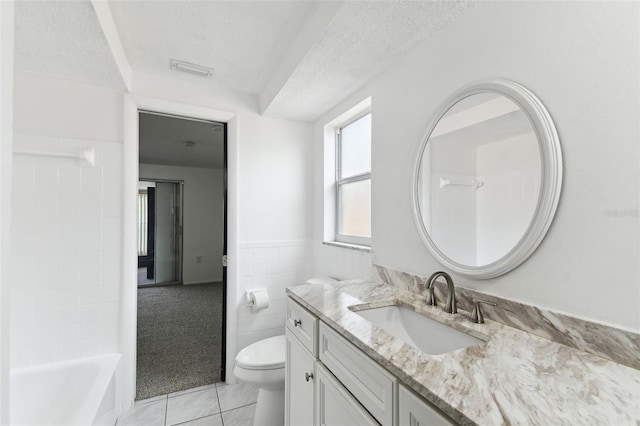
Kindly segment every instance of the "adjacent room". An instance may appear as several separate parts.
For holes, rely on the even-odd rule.
[[[223,255],[225,248],[225,173],[226,131],[225,124],[141,111],[139,133],[138,238],[137,357],[136,400],[142,400],[225,381],[222,363],[224,349],[224,290]]]

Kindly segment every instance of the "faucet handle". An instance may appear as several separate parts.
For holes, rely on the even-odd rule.
[[[485,304],[493,306],[498,306],[494,303],[486,300],[478,299],[472,299],[474,306],[469,318],[470,321],[475,323],[482,324],[484,323],[484,316],[481,309],[480,304]]]

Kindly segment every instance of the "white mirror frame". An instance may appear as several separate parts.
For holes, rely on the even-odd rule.
[[[456,273],[478,279],[489,279],[505,274],[523,263],[536,249],[542,241],[552,223],[559,201],[562,183],[562,154],[558,135],[551,117],[539,99],[525,87],[512,81],[501,79],[493,79],[473,83],[463,87],[454,93],[445,100],[431,123],[419,148],[414,168],[412,192],[413,196],[413,215],[421,238],[433,256],[444,266]],[[541,179],[540,192],[535,212],[527,229],[519,241],[506,255],[494,262],[483,266],[469,266],[454,261],[442,253],[430,237],[423,223],[419,201],[419,176],[423,154],[431,134],[440,120],[453,105],[469,96],[486,92],[498,93],[514,101],[526,114],[535,130],[541,157]]]

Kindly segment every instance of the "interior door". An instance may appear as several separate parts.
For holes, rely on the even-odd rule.
[[[157,182],[155,192],[155,283],[161,283],[178,282],[177,272],[178,254],[177,228],[178,224],[177,183],[161,182]]]

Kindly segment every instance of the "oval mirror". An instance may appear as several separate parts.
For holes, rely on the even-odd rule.
[[[559,141],[552,119],[540,101],[528,90],[519,84],[505,80],[491,80],[472,84],[461,89],[447,99],[429,128],[418,153],[414,174],[413,200],[414,214],[420,235],[430,251],[442,264],[455,272],[477,278],[491,278],[504,274],[521,264],[539,245],[552,222],[559,198],[562,179],[562,159]]]

